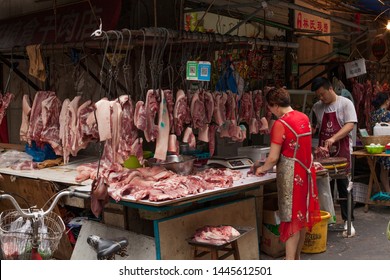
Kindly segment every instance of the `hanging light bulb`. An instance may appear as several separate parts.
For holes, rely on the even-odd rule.
[[[389,30],[390,30],[390,20],[387,21],[386,29]]]

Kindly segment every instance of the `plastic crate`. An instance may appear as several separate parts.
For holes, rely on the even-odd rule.
[[[365,203],[368,190],[368,185],[363,183],[357,182],[353,182],[353,198],[354,202],[363,203]]]
[[[371,198],[371,200],[376,201],[390,201],[390,193],[382,192],[381,192],[374,194]]]

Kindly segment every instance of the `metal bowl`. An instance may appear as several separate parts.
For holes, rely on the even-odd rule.
[[[187,175],[191,173],[193,169],[194,162],[196,158],[192,156],[184,155],[168,155],[165,161],[157,161],[157,159],[153,158],[148,159],[148,162],[147,160],[149,166],[160,166],[172,171],[178,174],[183,175]]]

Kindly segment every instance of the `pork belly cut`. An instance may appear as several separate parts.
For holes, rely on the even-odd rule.
[[[204,227],[197,229],[194,235],[193,239],[198,242],[205,243],[207,243],[215,245],[221,245],[226,243],[230,241],[235,237],[240,236],[240,233],[234,228],[230,226],[204,226]]]
[[[109,198],[108,191],[108,187],[105,183],[103,177],[98,178],[92,182],[91,189],[91,210],[93,214],[97,217],[100,215],[106,203],[108,202]]]
[[[262,91],[260,90],[254,90],[253,93],[253,108],[254,116],[251,116],[259,120],[261,117],[261,113],[263,106],[263,98]]]
[[[259,130],[262,133],[269,133],[269,125],[267,119],[264,117],[263,116],[260,120],[260,125],[261,123]]]
[[[6,111],[10,103],[13,99],[14,98],[14,94],[7,92],[7,93],[3,95],[0,92],[0,124],[1,124],[4,117],[6,113]]]
[[[69,130],[69,125],[70,120],[68,112],[68,108],[70,103],[70,99],[65,99],[62,104],[62,107],[60,113],[59,119],[60,125],[59,132],[59,136],[61,140],[63,152],[63,161],[65,165],[69,162],[69,158],[71,153],[71,146],[70,144],[71,142]]]
[[[51,91],[38,91],[35,95],[33,103],[30,114],[30,119],[27,136],[27,140],[30,145],[31,145],[32,140],[36,142],[39,147],[43,144],[40,142],[41,134],[43,129],[42,114],[42,102],[50,96],[55,96],[55,93]]]
[[[119,101],[122,109],[122,112],[120,121],[120,125],[121,129],[118,148],[118,152],[123,159],[127,159],[130,155],[134,155],[139,156],[138,146],[133,149],[133,145],[137,140],[138,136],[138,132],[136,127],[134,123],[134,107],[133,102],[128,95],[123,95],[119,97]],[[142,148],[142,141],[141,144],[141,154],[143,153]],[[142,160],[143,155],[140,159]]]
[[[214,98],[211,92],[208,91],[204,91],[203,94],[203,101],[205,109],[205,122],[209,124],[210,123],[211,123],[214,112],[215,107],[214,102]]]
[[[196,140],[195,136],[191,127],[187,127],[184,133],[182,141],[185,143],[188,143],[190,148],[195,148],[196,146]]]
[[[76,132],[74,142],[73,140],[72,150],[76,153],[82,149],[87,148],[88,144],[92,142],[97,142],[99,139],[99,134],[97,125],[96,121],[90,123],[89,125],[87,121],[90,116],[94,116],[95,105],[89,100],[80,105],[77,111],[77,117]]]
[[[178,90],[176,94],[176,98],[173,115],[174,121],[174,131],[177,136],[181,136],[182,133],[185,125],[190,123],[191,118],[190,111],[188,104],[188,100],[183,90]]]
[[[249,125],[249,133],[252,134],[258,134],[260,130],[260,125],[261,125],[256,118],[251,118]]]
[[[209,131],[209,149],[210,156],[211,158],[214,154],[215,150],[215,141],[217,126],[213,124],[211,126],[210,124]]]
[[[168,146],[168,152],[170,152],[172,154],[178,154],[180,149],[179,148],[179,140],[178,142],[177,137],[175,134],[171,134],[169,135]]]
[[[198,129],[198,140],[208,143],[209,141],[209,124],[204,124],[204,126]]]
[[[170,133],[174,133],[174,108],[175,104],[172,90],[164,90],[164,94],[166,101],[167,108],[169,116],[169,121]]]
[[[142,167],[137,169],[142,175],[146,180],[152,180],[157,181],[168,178],[174,175],[175,173],[164,168],[159,166],[155,166],[151,167]]]
[[[61,139],[59,133],[60,125],[59,121],[60,113],[62,105],[61,101],[56,96],[52,95],[42,101],[42,121],[43,127],[40,138],[40,142],[48,143],[53,149],[56,155],[62,155],[63,153],[62,144]]]
[[[240,171],[233,171],[229,169],[220,169],[210,168],[198,173],[195,175],[202,177],[207,183],[211,185],[211,187],[228,188],[232,186],[234,180],[237,180],[242,177]]]
[[[216,92],[214,95],[214,111],[213,115],[215,123],[219,126],[221,126],[226,120],[226,110],[225,106],[227,99],[227,95],[226,93],[222,93]]]
[[[111,119],[111,102],[104,98],[95,103],[96,111],[96,116],[99,134],[99,139],[100,141],[104,141],[112,138]]]
[[[34,162],[31,160],[25,160],[23,161],[19,161],[11,165],[10,168],[16,170],[31,170],[38,169],[38,163]]]
[[[193,175],[189,175],[184,179],[186,180],[184,184],[187,186],[188,192],[190,194],[194,194],[203,192],[209,188],[208,184],[205,182],[201,176]]]
[[[238,95],[230,91],[228,91],[226,92],[227,96],[227,99],[225,104],[226,116],[226,120],[238,121],[237,120],[237,105]]]
[[[195,92],[191,100],[191,105],[190,109],[192,121],[192,127],[193,129],[197,129],[202,127],[206,124],[207,120],[205,108],[205,105],[202,98],[200,98],[200,94],[199,92]]]
[[[159,127],[155,122],[156,117],[157,113],[159,110],[159,104],[157,101],[157,92],[154,90],[148,90],[146,97],[146,102],[145,106],[147,114],[146,119],[146,128],[144,131],[145,140],[148,142],[152,142],[156,140],[158,136],[159,131]]]
[[[170,128],[170,123],[169,114],[167,106],[167,102],[165,96],[165,91],[161,91],[161,98],[159,110],[158,121],[158,133],[154,157],[155,158],[159,160],[165,161],[166,159],[168,148]]]
[[[229,138],[233,140],[233,141],[240,142],[244,141],[246,138],[246,127],[243,125],[238,125],[233,121],[227,120],[223,125],[218,128],[220,135],[221,138]]]
[[[146,122],[147,115],[145,106],[143,101],[138,101],[135,106],[134,115],[134,123],[136,127],[140,130],[144,131],[146,128]]]
[[[31,109],[30,100],[29,96],[25,94],[24,96],[23,94],[22,105],[22,120],[20,130],[20,140],[26,142],[28,141],[28,134],[27,136],[29,126]]]
[[[253,114],[253,108],[252,93],[250,92],[244,92],[240,100],[239,115],[239,122],[244,122],[248,124],[249,124]]]
[[[144,161],[143,156],[143,145],[142,147],[143,139],[141,138],[137,138],[133,143],[131,147],[131,155],[132,155],[136,156],[141,165]]]

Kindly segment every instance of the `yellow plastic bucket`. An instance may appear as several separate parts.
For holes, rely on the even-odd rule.
[[[307,253],[318,253],[325,252],[327,247],[327,238],[328,224],[328,220],[331,216],[332,215],[328,212],[324,211],[320,211],[321,217],[321,221],[313,226],[312,231],[306,233],[305,240],[302,250],[302,252]]]

